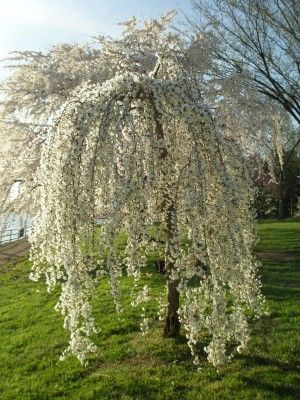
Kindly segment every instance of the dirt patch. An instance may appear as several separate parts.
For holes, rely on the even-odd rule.
[[[9,262],[15,261],[16,262],[21,258],[28,255],[29,253],[29,249],[30,245],[26,239],[25,239],[13,242],[3,245],[0,246],[0,264],[5,264]]]
[[[263,261],[270,261],[285,262],[294,261],[296,258],[297,257],[293,254],[288,252],[274,251],[268,251],[264,252],[257,252],[256,255]]]

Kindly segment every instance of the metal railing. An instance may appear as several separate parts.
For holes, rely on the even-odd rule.
[[[26,227],[22,227],[24,228],[16,229],[7,229],[1,232],[0,230],[0,244],[10,243],[27,237],[28,235],[28,230],[30,230]]]

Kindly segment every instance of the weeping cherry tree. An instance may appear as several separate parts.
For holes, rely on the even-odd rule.
[[[33,267],[31,278],[37,279],[44,274],[50,290],[58,284],[62,290],[56,309],[64,315],[64,327],[70,331],[69,345],[61,358],[72,352],[82,363],[90,352],[97,351],[91,337],[97,331],[89,298],[102,276],[109,276],[113,298],[118,312],[122,312],[121,277],[124,270],[132,280],[132,287],[140,288],[132,304],[146,304],[152,296],[149,286],[139,287],[139,280],[147,261],[147,255],[155,251],[165,259],[166,298],[156,299],[158,309],[164,313],[164,337],[177,337],[183,326],[195,363],[198,364],[197,346],[205,332],[211,340],[205,349],[209,362],[217,366],[228,362],[236,351],[240,352],[245,348],[249,339],[247,315],[259,316],[263,311],[263,302],[257,270],[257,262],[252,254],[252,246],[255,239],[254,216],[251,210],[252,196],[241,150],[232,139],[228,139],[201,99],[199,86],[192,71],[182,62],[184,56],[177,36],[166,32],[157,34],[157,20],[147,24],[153,35],[147,35],[148,41],[155,40],[154,64],[147,68],[118,69],[114,77],[101,84],[85,84],[76,90],[64,105],[44,148],[40,169],[41,195],[40,211],[36,217],[31,238]],[[124,252],[118,251],[118,238],[121,232],[126,232],[126,246]],[[100,212],[106,216],[105,224],[100,229],[95,226],[95,216]],[[150,321],[143,306],[141,329],[145,331]]]

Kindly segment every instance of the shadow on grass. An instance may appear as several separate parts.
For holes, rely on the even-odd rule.
[[[283,382],[278,383],[278,382],[273,384],[271,383],[262,382],[260,378],[261,377],[249,378],[247,377],[242,379],[247,386],[254,388],[258,387],[262,390],[269,392],[273,392],[276,395],[281,397],[279,398],[285,398],[288,396],[292,396],[293,399],[299,399],[300,388],[298,385],[298,388],[294,386],[294,387],[288,385]]]
[[[284,301],[288,302],[291,300],[296,301],[300,299],[300,271],[299,267],[300,263],[300,257],[298,257],[293,261],[277,261],[267,262],[263,263],[262,279],[263,283],[263,292],[267,299],[270,299],[281,302]]]
[[[300,371],[300,367],[299,363],[295,361],[283,362],[279,360],[269,359],[271,358],[261,356],[251,355],[242,355],[244,356],[240,356],[240,359],[244,360],[246,365],[250,368],[252,367],[261,366],[275,368],[279,371],[282,372],[295,372]]]
[[[130,333],[139,332],[140,332],[140,328],[137,322],[133,321],[133,322],[125,326],[119,326],[114,328],[110,328],[109,331],[109,335],[126,335]]]

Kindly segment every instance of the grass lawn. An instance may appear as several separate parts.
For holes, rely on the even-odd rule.
[[[62,317],[53,310],[58,293],[47,294],[44,282],[34,283],[29,280],[30,262],[0,266],[0,400],[32,399],[41,400],[51,399],[148,400],[152,399],[197,400],[206,399],[233,400],[247,399],[251,400],[300,399],[300,221],[274,222],[270,221],[257,224],[260,240],[257,245],[257,251],[263,262],[262,272],[263,288],[271,314],[252,325],[252,338],[247,354],[238,356],[232,363],[218,371],[206,362],[204,353],[202,371],[195,370],[185,340],[161,339],[162,327],[158,321],[145,337],[139,334],[139,319],[130,308],[125,312],[123,321],[118,321],[111,298],[106,293],[107,282],[102,283],[95,297],[95,315],[101,331],[95,339],[99,349],[98,353],[90,358],[88,367],[84,367],[74,358],[59,362],[59,356],[67,345],[68,333],[62,329]],[[162,278],[153,268],[152,283],[153,291],[159,292],[163,283]],[[129,282],[124,278],[124,301],[129,302],[128,295],[130,288]]]

